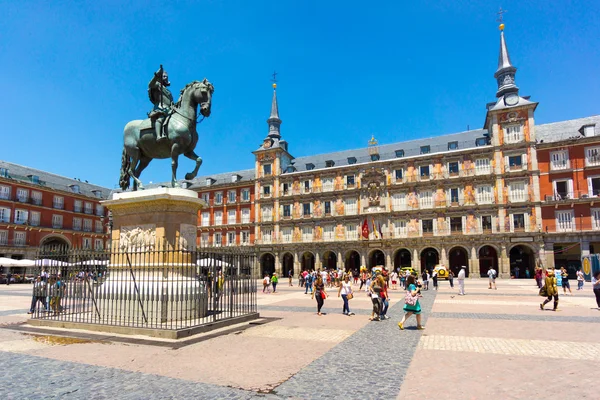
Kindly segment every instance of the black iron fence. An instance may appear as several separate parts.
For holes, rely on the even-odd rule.
[[[252,275],[256,256],[245,248],[216,248],[185,251],[146,246],[138,249],[98,251],[53,247],[40,249],[36,262],[37,273],[34,284],[31,309],[34,319],[140,328],[175,330],[187,329],[256,313],[256,282]]]

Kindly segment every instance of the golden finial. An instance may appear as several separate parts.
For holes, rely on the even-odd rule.
[[[503,14],[507,12],[507,10],[503,10],[500,6],[499,12],[497,12],[498,18],[497,17],[497,22],[500,22],[499,29],[501,31],[503,31],[505,26],[503,22]]]
[[[277,77],[277,72],[274,71],[272,75],[273,76],[272,80],[273,84],[272,85],[275,90],[277,86],[277,80],[276,75]]]
[[[374,137],[374,135],[372,135],[372,137],[369,141],[369,143],[368,141],[369,146],[374,146],[378,144],[378,142]]]

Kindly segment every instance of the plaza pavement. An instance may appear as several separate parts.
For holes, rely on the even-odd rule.
[[[181,347],[165,340],[158,345],[121,342],[99,335],[98,340],[65,339],[58,335],[42,336],[27,334],[12,329],[28,319],[26,312],[30,302],[31,285],[0,285],[0,367],[0,399],[71,398],[99,399],[104,398],[144,399],[157,398],[305,399],[320,398],[368,399],[487,399],[538,399],[554,392],[562,398],[596,398],[594,368],[600,360],[600,317],[589,283],[583,292],[573,291],[573,296],[561,296],[560,312],[539,311],[540,298],[532,280],[498,280],[498,290],[487,290],[487,279],[467,279],[465,296],[460,296],[442,280],[439,291],[425,291],[421,303],[424,310],[426,330],[416,331],[414,317],[405,324],[407,329],[400,331],[396,324],[402,315],[403,291],[391,291],[390,321],[368,322],[371,300],[360,291],[351,302],[351,309],[357,315],[349,317],[341,314],[341,300],[331,288],[322,317],[316,316],[316,302],[296,286],[290,288],[284,279],[278,286],[278,293],[258,294],[259,311],[265,323],[247,328],[247,324]]]

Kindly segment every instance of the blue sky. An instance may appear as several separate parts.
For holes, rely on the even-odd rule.
[[[130,120],[142,118],[151,108],[146,92],[147,84],[160,64],[168,71],[175,97],[187,82],[208,78],[215,86],[212,115],[199,126],[200,139],[196,151],[204,160],[200,175],[253,168],[253,152],[266,135],[272,93],[270,75],[277,69],[282,136],[289,142],[291,155],[298,156],[364,147],[372,134],[383,144],[483,127],[486,103],[494,100],[496,87],[493,75],[497,67],[499,40],[496,17],[499,5],[505,8],[506,38],[521,94],[541,103],[536,112],[537,124],[600,114],[600,46],[599,1],[447,1],[396,2],[332,1],[148,1],[140,2],[0,1],[4,21],[0,25],[0,62],[5,93],[0,99],[3,118],[0,159],[113,188],[118,181],[124,125]],[[142,176],[143,182],[170,180],[170,160],[154,160]],[[194,166],[192,160],[180,159],[179,179]]]

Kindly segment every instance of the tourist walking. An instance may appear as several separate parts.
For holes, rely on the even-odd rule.
[[[276,293],[276,287],[278,283],[278,278],[277,273],[274,272],[271,278],[271,283],[273,287],[273,293]]]
[[[394,269],[391,274],[391,288],[392,290],[396,290],[397,288],[398,274]]]
[[[387,280],[386,282],[385,277],[382,282],[382,289],[380,293],[381,302],[381,306],[380,317],[381,320],[389,319],[392,317],[387,316],[387,312],[389,307],[389,299],[388,290],[389,286]]]
[[[489,267],[487,274],[489,279],[489,285],[488,289],[492,289],[492,285],[493,287],[493,289],[497,290],[496,283],[497,272],[496,271],[493,267]]]
[[[366,284],[367,276],[366,271],[362,270],[360,276],[360,285],[359,290],[362,290],[363,286]]]
[[[424,290],[428,290],[428,276],[429,276],[427,271],[425,269],[422,273],[423,288]]]
[[[292,284],[293,276],[293,270],[291,269],[289,269],[288,274],[289,282],[289,286],[292,287],[293,287],[293,282]]]
[[[31,304],[28,314],[34,314],[38,302],[41,302],[44,309],[47,309],[46,296],[46,282],[42,280],[42,276],[37,276],[33,288],[33,292]]]
[[[568,278],[568,273],[565,267],[561,267],[560,271],[561,275],[561,283],[565,296],[568,288],[569,294],[573,295],[572,294],[572,292],[570,288],[570,284]]]
[[[419,288],[415,285],[415,277],[411,275],[407,278],[407,290],[405,298],[405,304],[403,308],[405,314],[402,319],[398,324],[398,327],[402,330],[404,330],[404,324],[408,318],[414,314],[416,316],[417,324],[417,329],[420,330],[424,329],[421,322],[421,309],[419,301],[419,297],[421,297],[421,292]]]
[[[520,269],[517,265],[516,267],[515,265],[514,272],[515,279],[519,279],[519,275]]]
[[[438,273],[437,269],[434,269],[432,275],[433,286],[434,290],[438,290]]]
[[[263,279],[263,293],[270,293],[269,284],[270,286],[270,279],[268,274],[265,274],[264,278]]]
[[[542,288],[543,273],[542,268],[538,267],[536,267],[535,274],[535,278],[538,288]]]
[[[464,282],[466,275],[466,266],[462,265],[457,277],[459,289],[459,295],[465,295],[464,288]]]
[[[381,298],[380,294],[383,288],[384,282],[381,276],[381,272],[377,269],[376,275],[368,287],[369,294],[371,298],[372,302],[372,314],[369,320],[374,321],[380,321],[380,314],[382,309],[382,305]]]
[[[545,284],[540,291],[540,295],[548,297],[543,303],[540,303],[540,309],[544,311],[544,306],[548,303],[554,298],[554,303],[553,312],[558,310],[559,297],[558,296],[557,281],[555,277],[555,274],[553,270],[548,270],[547,275],[545,279]]]
[[[584,274],[581,268],[579,268],[576,273],[578,286],[577,289],[578,290],[582,290],[584,285]]]
[[[452,271],[453,270],[448,270],[448,280],[451,288],[455,287],[454,286],[453,283],[454,279],[454,275]]]
[[[322,316],[321,310],[324,304],[324,300],[327,296],[325,289],[325,287],[322,276],[318,273],[314,285],[314,290],[311,295],[311,298],[316,298],[317,304],[317,315]]]
[[[349,304],[349,300],[353,298],[353,294],[352,285],[350,282],[350,278],[348,274],[346,274],[343,281],[341,283],[338,292],[338,297],[342,296],[343,304],[343,314],[346,315],[356,315],[350,311]]]
[[[593,291],[595,295],[598,308],[600,311],[600,271],[596,271],[593,276],[592,279],[592,285]]]
[[[311,294],[313,293],[313,286],[312,288],[313,280],[314,277],[313,277],[312,273],[307,273],[305,279],[305,294],[308,294],[309,289]]]

